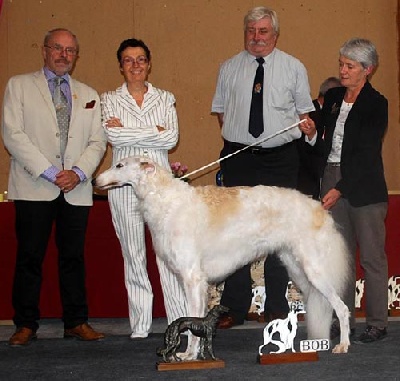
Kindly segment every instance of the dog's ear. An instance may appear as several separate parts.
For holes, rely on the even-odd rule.
[[[143,170],[147,173],[152,173],[156,171],[156,167],[155,167],[154,163],[146,162],[140,162],[141,166],[142,170]]]

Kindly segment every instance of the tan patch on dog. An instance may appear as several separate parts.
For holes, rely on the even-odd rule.
[[[225,219],[231,215],[236,214],[240,208],[241,202],[239,199],[239,194],[241,187],[236,187],[232,188],[228,187],[206,186],[196,188],[198,194],[203,200],[209,209],[210,220],[210,224],[223,224]]]
[[[313,210],[313,226],[315,229],[319,229],[324,225],[326,218],[326,211],[320,206],[319,206]]]

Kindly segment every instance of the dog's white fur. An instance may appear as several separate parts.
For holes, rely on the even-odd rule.
[[[294,190],[267,186],[243,187],[191,186],[185,182],[175,178],[170,172],[162,168],[146,157],[129,157],[122,160],[96,178],[92,183],[102,189],[130,184],[139,200],[145,220],[151,232],[156,255],[166,262],[182,279],[189,306],[189,316],[205,317],[207,305],[207,282],[220,281],[242,266],[266,256],[267,252],[277,252],[293,280],[303,293],[307,310],[307,327],[309,339],[329,338],[333,308],[339,318],[341,330],[340,341],[333,349],[333,353],[347,353],[349,344],[349,310],[340,298],[345,287],[348,270],[348,258],[344,241],[328,212],[323,209],[320,203]],[[196,359],[199,351],[199,340],[190,335],[186,352],[179,355],[183,360]]]

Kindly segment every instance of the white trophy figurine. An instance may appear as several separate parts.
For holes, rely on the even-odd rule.
[[[265,346],[269,344],[273,344],[277,346],[279,350],[269,353],[282,353],[289,349],[293,352],[296,352],[294,348],[294,339],[296,336],[298,321],[297,314],[306,312],[302,309],[292,309],[289,313],[286,319],[277,319],[272,321],[268,323],[264,329],[263,334],[264,343],[259,346],[259,355],[262,356],[262,350]]]

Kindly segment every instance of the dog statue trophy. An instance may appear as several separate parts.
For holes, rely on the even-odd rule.
[[[307,311],[293,307],[285,319],[276,319],[268,323],[265,327],[263,333],[263,343],[259,347],[258,362],[263,365],[281,363],[307,361],[318,361],[318,355],[316,351],[296,352],[294,345],[294,340],[296,336],[298,323],[298,314],[303,314]],[[276,351],[271,351],[267,354],[263,354],[263,349],[266,348],[278,347]],[[289,349],[291,352],[286,353]]]
[[[166,329],[164,337],[164,348],[157,348],[157,355],[163,358],[164,362],[157,363],[157,370],[166,370],[212,368],[220,368],[225,366],[224,362],[216,358],[213,348],[213,339],[216,334],[216,328],[219,318],[222,313],[228,312],[228,308],[221,305],[215,305],[204,318],[194,317],[181,317],[172,322]],[[180,346],[181,342],[181,333],[189,331],[194,335],[200,338],[200,343],[199,360],[189,361],[182,361],[176,353]],[[210,356],[211,360],[206,360],[206,353]]]

